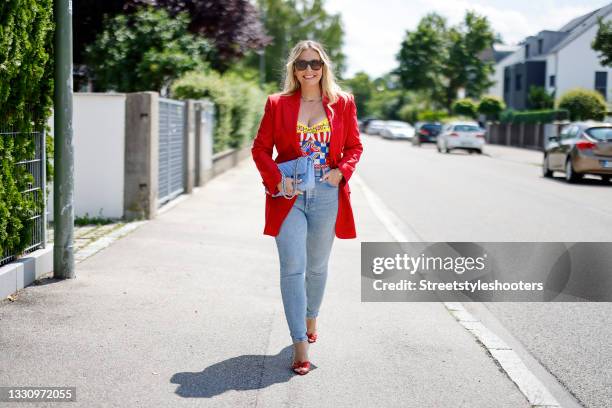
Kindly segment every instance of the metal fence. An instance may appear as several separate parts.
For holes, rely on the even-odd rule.
[[[185,129],[185,102],[159,97],[159,168],[158,197],[157,202],[159,207],[184,191],[184,173],[185,159],[184,160],[185,139],[184,135]]]
[[[30,195],[33,201],[37,199],[42,195],[44,204],[43,209],[35,214],[30,219],[34,220],[32,225],[31,238],[22,254],[10,253],[6,248],[1,255],[0,266],[8,263],[14,260],[17,256],[37,250],[46,246],[46,227],[47,217],[46,194],[46,135],[44,130],[40,131],[32,132],[29,135],[33,140],[35,147],[33,157],[16,163],[15,166],[23,166],[33,177],[33,183],[25,190],[21,192],[24,196]],[[13,137],[25,134],[20,132],[4,131],[0,130],[0,137],[5,138]]]
[[[496,144],[519,147],[537,150],[543,150],[547,143],[547,138],[551,135],[557,135],[566,123],[487,123],[487,143]]]

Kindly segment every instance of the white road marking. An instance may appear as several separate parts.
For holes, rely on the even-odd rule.
[[[560,408],[561,406],[546,387],[526,366],[515,351],[464,308],[462,304],[457,302],[442,302],[449,313],[485,347],[493,358],[523,394],[533,408]],[[405,242],[424,241],[415,230],[407,225],[378,197],[356,173],[351,178],[353,184],[361,188],[368,203],[377,217],[396,241]]]

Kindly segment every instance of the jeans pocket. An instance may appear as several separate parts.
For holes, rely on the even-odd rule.
[[[325,185],[331,188],[333,188],[337,189],[339,186],[331,184],[327,179],[324,182]]]

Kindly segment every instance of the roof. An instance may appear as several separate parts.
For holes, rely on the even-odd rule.
[[[607,5],[592,12],[576,18],[572,20],[561,28],[560,31],[569,31],[569,34],[562,40],[552,48],[549,50],[548,54],[554,53],[563,48],[586,31],[596,24],[599,17],[604,17],[611,13],[612,13],[612,3]]]

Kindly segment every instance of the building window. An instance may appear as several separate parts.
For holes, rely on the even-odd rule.
[[[508,93],[510,90],[510,77],[509,75],[505,75],[504,78],[504,93]]]
[[[551,88],[556,86],[555,83],[555,75],[550,75],[549,78],[549,87],[551,87]]]
[[[530,50],[529,44],[526,44],[525,47],[525,58],[529,58]]]
[[[538,39],[538,54],[542,54],[543,50],[543,41],[542,39]]]
[[[607,99],[607,71],[603,71],[605,72],[595,72],[595,90],[601,93],[606,101]]]
[[[515,79],[515,89],[516,91],[520,91],[522,86],[522,75],[520,74],[516,74]]]

